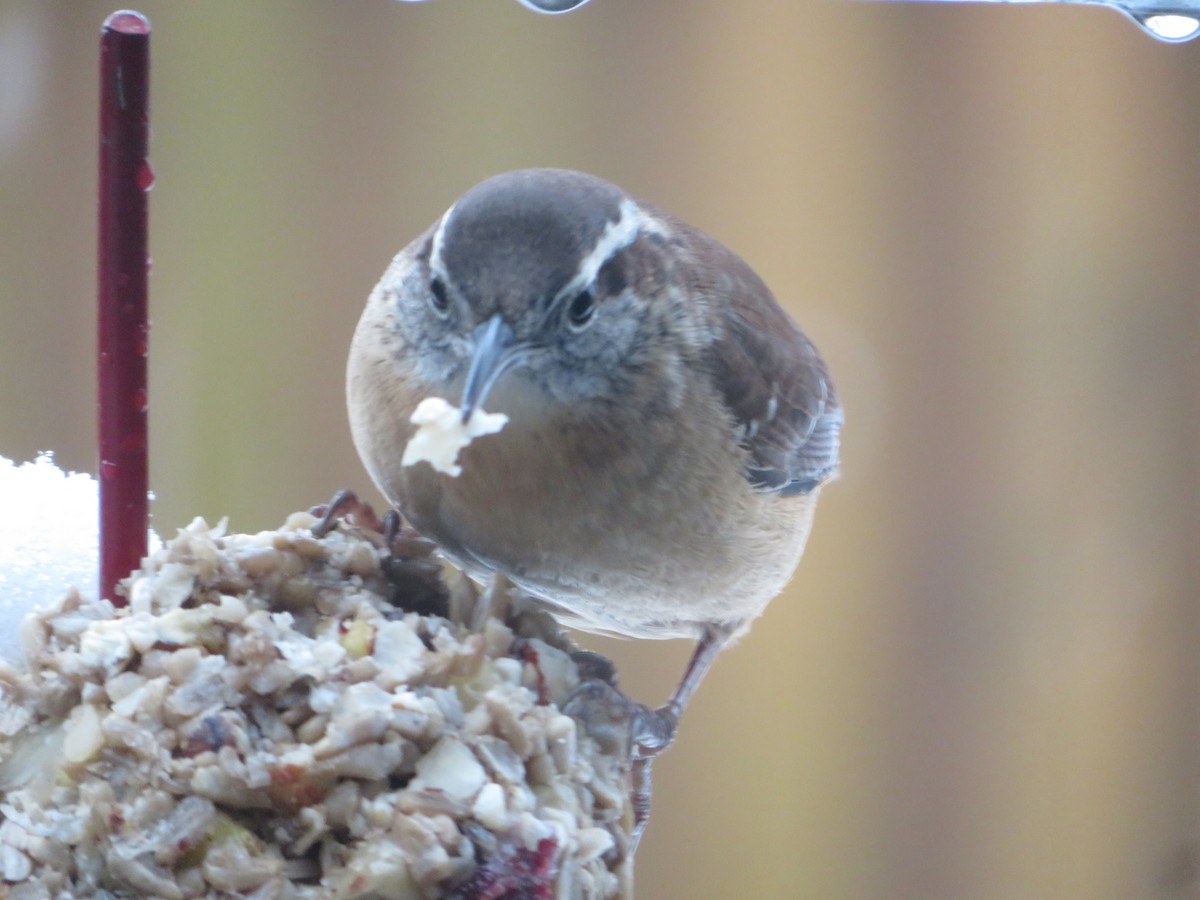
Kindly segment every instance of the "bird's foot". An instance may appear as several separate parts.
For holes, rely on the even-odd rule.
[[[639,707],[609,682],[600,678],[593,678],[581,682],[570,694],[561,706],[562,711],[579,722],[585,732],[594,740],[607,755],[629,754],[634,723]]]
[[[441,564],[433,555],[436,545],[412,528],[404,525],[398,512],[390,508],[380,520],[369,504],[359,498],[351,489],[340,490],[327,504],[310,509],[310,513],[320,519],[310,529],[315,538],[324,538],[343,521],[365,532],[381,535],[387,555],[381,562],[381,570],[392,586],[393,603],[423,614],[447,615],[448,592],[442,578]]]
[[[673,743],[680,714],[672,703],[653,710],[630,699],[617,688],[615,670],[607,660],[586,651],[572,653],[583,679],[562,705],[562,710],[582,724],[585,731],[609,753],[625,752],[632,760],[649,759],[662,753]]]
[[[615,670],[607,660],[586,651],[580,651],[573,655],[585,679],[562,705],[562,710],[580,723],[587,734],[595,740],[606,753],[626,753],[631,761],[631,803],[634,820],[629,855],[633,854],[648,822],[652,795],[651,766],[654,758],[668,748],[674,740],[680,712],[672,702],[655,710],[632,701],[617,689]]]
[[[369,503],[360,499],[352,489],[342,489],[327,503],[310,508],[309,513],[319,519],[310,529],[314,537],[323,538],[336,528],[340,519],[357,529],[382,535],[385,545],[393,555],[404,559],[429,556],[436,548],[436,544],[410,526],[403,524],[399,511],[389,508],[381,519]]]
[[[662,753],[674,742],[679,720],[679,710],[671,703],[655,709],[639,705],[633,728],[632,755],[634,759],[650,759]]]
[[[311,533],[318,539],[326,537],[336,526],[339,519],[346,519],[362,529],[383,533],[384,525],[369,504],[361,500],[352,489],[343,489],[338,491],[328,503],[313,507],[309,511],[311,515],[318,517],[319,521],[312,526]]]
[[[651,756],[640,755],[638,736],[642,721],[655,713],[627,698],[615,685],[615,672],[610,665],[598,665],[596,655],[581,651],[576,660],[582,674],[597,675],[581,682],[562,705],[562,711],[576,720],[588,736],[595,740],[603,752],[610,755],[626,754],[631,761],[631,782],[630,805],[633,818],[630,842],[625,855],[632,857],[649,818],[651,795]],[[662,738],[661,734],[656,732],[655,738]]]

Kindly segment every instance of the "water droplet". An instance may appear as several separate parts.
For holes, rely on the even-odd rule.
[[[118,468],[116,463],[108,460],[102,460],[99,465],[99,470],[101,479],[106,480],[110,480],[116,476]]]
[[[114,31],[128,35],[149,35],[151,30],[149,21],[139,12],[128,10],[121,10],[111,14],[103,23],[103,29],[107,31]]]
[[[101,366],[107,366],[110,362],[111,356],[108,351],[100,351],[98,355],[98,361]]]
[[[140,453],[146,450],[147,445],[145,432],[134,432],[125,436],[120,443],[119,447],[122,452],[127,453]]]
[[[146,412],[148,408],[148,397],[146,389],[140,388],[134,392],[133,401],[133,407],[138,412]]]
[[[522,5],[537,12],[552,14],[558,14],[571,11],[585,4],[589,0],[518,0]]]
[[[148,191],[153,187],[155,176],[152,168],[148,160],[144,159],[139,163],[135,176],[135,183],[138,188],[143,191]]]
[[[153,259],[151,256],[147,256],[146,261],[146,268],[147,276],[152,275],[153,271]]]
[[[537,12],[549,14],[558,14],[568,12],[584,5],[589,0],[519,0],[520,4],[527,8]],[[423,2],[423,0],[402,0],[402,2]]]
[[[1200,18],[1191,15],[1163,12],[1141,12],[1131,13],[1132,17],[1147,33],[1159,40],[1172,43],[1188,41],[1200,36]]]

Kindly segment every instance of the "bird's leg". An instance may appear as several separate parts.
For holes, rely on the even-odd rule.
[[[681,680],[668,702],[656,710],[640,707],[633,726],[632,745],[633,762],[631,772],[634,825],[630,854],[634,852],[648,823],[652,794],[651,769],[654,758],[673,743],[681,713],[707,673],[716,657],[740,628],[740,624],[736,626],[707,626],[702,634]]]
[[[634,758],[650,758],[664,751],[673,742],[680,717],[684,708],[695,692],[717,656],[741,626],[737,625],[710,625],[705,627],[681,680],[671,697],[665,705],[653,710],[646,708],[635,724],[634,739]]]

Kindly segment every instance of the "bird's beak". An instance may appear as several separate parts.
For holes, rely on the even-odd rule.
[[[525,347],[517,341],[512,331],[498,313],[477,327],[472,336],[473,351],[462,398],[462,421],[466,423],[474,410],[482,405],[499,377],[525,357]]]

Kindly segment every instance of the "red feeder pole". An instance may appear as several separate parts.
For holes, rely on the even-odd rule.
[[[100,522],[100,597],[123,603],[115,590],[117,582],[134,571],[147,551],[148,509],[147,383],[148,308],[147,195],[153,179],[147,156],[148,149],[149,53],[150,23],[141,13],[124,10],[112,13],[103,24],[100,45],[100,106],[98,276],[98,413]]]

